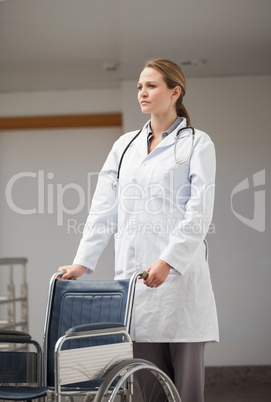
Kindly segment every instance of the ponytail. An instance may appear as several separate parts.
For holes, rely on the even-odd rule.
[[[176,111],[178,116],[186,118],[188,125],[191,126],[191,121],[190,116],[185,106],[182,101],[183,100],[179,98],[176,104]]]

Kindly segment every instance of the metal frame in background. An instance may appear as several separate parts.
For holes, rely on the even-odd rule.
[[[9,270],[9,280],[6,285],[7,291],[7,295],[0,295],[0,305],[7,305],[8,311],[8,315],[7,319],[0,319],[0,330],[19,330],[28,334],[29,328],[28,299],[28,290],[26,268],[28,260],[25,258],[0,258],[0,266],[2,271],[6,266]],[[20,295],[16,295],[16,286],[14,282],[14,275],[18,276],[18,270],[20,270],[21,278],[20,291]],[[17,321],[16,316],[16,309],[17,303],[21,303],[20,313],[21,311],[21,316],[19,321]],[[14,344],[10,344],[9,349],[14,350],[17,346]],[[25,349],[28,347],[24,346],[23,348]],[[0,278],[1,276],[1,270],[0,272]],[[0,281],[3,281],[2,277]],[[13,272],[16,270],[16,273]]]

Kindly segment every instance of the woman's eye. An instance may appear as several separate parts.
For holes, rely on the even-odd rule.
[[[147,87],[150,88],[156,88],[156,85],[154,84],[147,84]],[[143,86],[137,86],[138,91],[141,91],[143,88]]]

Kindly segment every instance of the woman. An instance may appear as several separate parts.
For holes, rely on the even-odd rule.
[[[196,130],[193,135],[188,114],[183,104],[186,87],[185,79],[181,69],[171,61],[163,59],[155,59],[147,62],[139,77],[138,88],[138,99],[143,113],[149,113],[151,118],[140,132],[130,132],[120,137],[114,145],[101,171],[82,239],[73,265],[59,268],[65,272],[63,278],[75,277],[94,270],[98,260],[113,232],[115,237],[115,279],[128,278],[139,269],[149,271],[147,280],[138,281],[133,318],[132,336],[134,341],[134,355],[154,362],[172,378],[184,402],[204,402],[204,347],[206,342],[218,341],[218,328],[215,302],[209,273],[207,244],[205,239],[212,217],[214,197],[215,167],[215,152],[213,143],[206,133]],[[145,401],[150,402],[150,397],[146,390]],[[121,158],[122,162],[117,183],[118,170]]]

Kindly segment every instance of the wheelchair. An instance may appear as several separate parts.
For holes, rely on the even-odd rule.
[[[130,279],[108,281],[70,280],[62,280],[58,271],[50,280],[44,327],[43,348],[28,334],[17,331],[0,331],[0,343],[29,344],[36,350],[30,352],[12,351],[0,351],[0,400],[27,401],[37,399],[60,402],[64,398],[71,401],[78,400],[101,402],[105,401],[142,402],[140,395],[144,395],[144,382],[140,381],[140,390],[137,385],[137,377],[145,379],[148,384],[148,393],[151,385],[153,389],[147,398],[147,402],[161,401],[181,402],[177,389],[169,377],[155,365],[145,360],[133,358],[132,341],[129,332],[131,321],[136,282],[140,272],[135,273]]]

